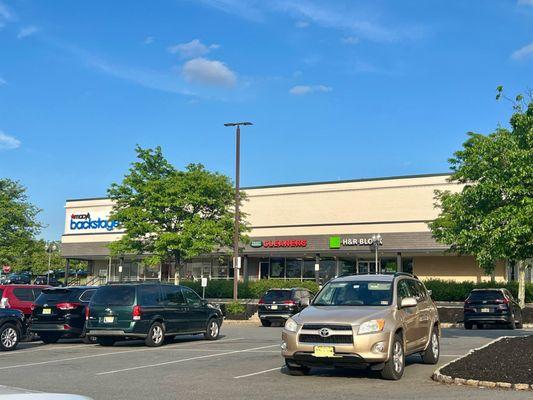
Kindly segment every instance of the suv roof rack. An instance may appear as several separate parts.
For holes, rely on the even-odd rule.
[[[412,277],[416,278],[416,276],[410,273],[404,272],[395,272],[394,275],[394,277],[401,276],[405,276]]]

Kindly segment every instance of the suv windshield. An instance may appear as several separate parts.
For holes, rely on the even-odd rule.
[[[322,291],[317,296],[313,302],[313,306],[387,306],[391,304],[392,298],[392,282],[370,281],[351,281],[346,282],[333,282],[326,285]]]
[[[290,300],[291,298],[292,291],[290,290],[270,290],[263,296],[262,300],[266,303],[277,302],[281,302],[286,300]]]
[[[133,305],[135,298],[135,287],[131,286],[104,286],[99,288],[93,296],[91,300],[91,304],[96,305],[104,305],[127,306]]]

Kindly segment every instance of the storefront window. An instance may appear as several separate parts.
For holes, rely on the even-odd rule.
[[[408,273],[413,273],[413,259],[411,258],[402,258],[402,271]]]
[[[396,258],[382,258],[381,261],[381,265],[382,273],[392,273],[397,272],[397,263]]]
[[[315,262],[316,264],[315,258],[311,258],[313,259],[304,259],[303,262],[303,278],[306,279],[315,279]]]
[[[285,274],[285,258],[271,258],[270,261],[270,278],[284,278]]]
[[[229,257],[219,256],[221,257],[215,257],[212,261],[212,266],[211,279],[227,279],[229,275]]]
[[[337,273],[336,272],[336,260],[333,258],[325,258],[320,260],[320,265],[319,276],[323,282],[326,282],[335,277]]]
[[[286,278],[296,279],[300,279],[301,277],[302,259],[298,259],[288,258],[286,260]]]
[[[351,259],[347,258],[340,258],[339,261],[339,268],[340,274],[355,274],[356,272],[356,262],[355,258]]]

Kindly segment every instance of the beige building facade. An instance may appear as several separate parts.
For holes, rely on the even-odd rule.
[[[343,273],[374,273],[378,271],[400,271],[411,272],[423,279],[444,279],[478,281],[490,280],[490,276],[484,276],[473,257],[451,254],[447,246],[436,242],[426,224],[437,216],[439,211],[434,205],[435,190],[460,191],[462,186],[447,181],[447,173],[345,181],[309,183],[245,188],[247,200],[243,208],[251,228],[250,243],[243,247],[242,279],[251,280],[275,278],[284,279],[316,279],[316,273],[322,282]],[[170,263],[151,268],[142,264],[142,256],[111,257],[107,245],[123,234],[118,224],[108,219],[113,203],[108,198],[67,200],[65,208],[65,230],[62,239],[62,255],[68,259],[88,260],[91,275],[100,281],[121,279],[126,280],[173,279],[176,273],[182,278],[232,279],[233,271],[230,254],[212,254],[186,261],[178,270]],[[497,264],[495,279],[501,281],[513,278],[513,272],[504,261]]]

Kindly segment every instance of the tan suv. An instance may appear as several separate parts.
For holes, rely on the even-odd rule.
[[[405,365],[405,356],[420,352],[423,363],[436,364],[439,358],[439,322],[437,309],[424,285],[412,275],[404,273],[397,273],[393,275],[358,275],[341,277],[329,281],[316,296],[307,308],[287,320],[282,333],[282,354],[285,359],[287,368],[293,375],[308,374],[311,367],[332,367],[363,368],[368,367],[373,370],[379,370],[384,379],[398,380],[402,377]]]

